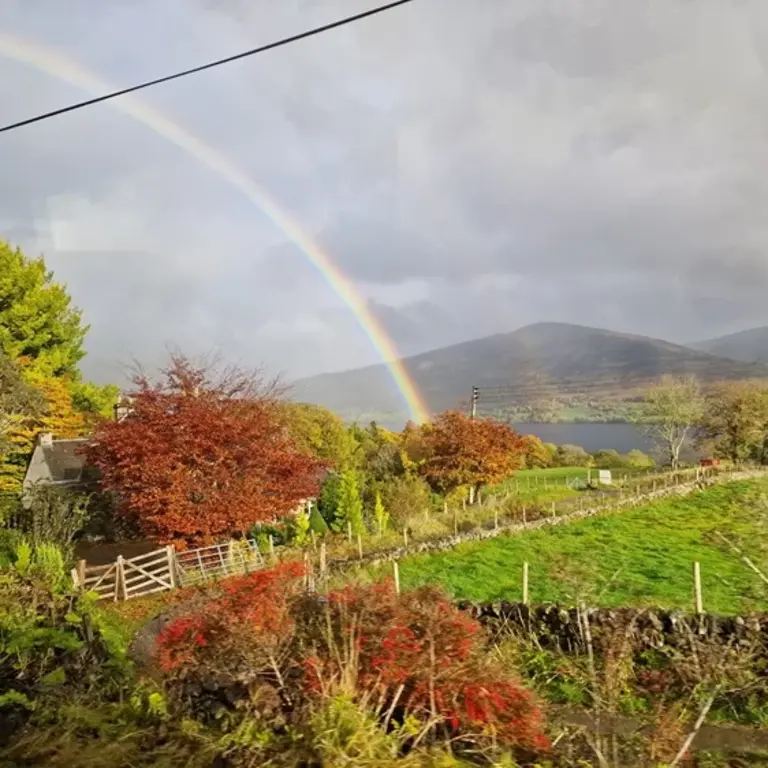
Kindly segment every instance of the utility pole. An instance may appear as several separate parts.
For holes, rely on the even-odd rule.
[[[472,391],[471,406],[470,417],[473,421],[476,418],[477,404],[479,394],[477,386],[473,386]]]

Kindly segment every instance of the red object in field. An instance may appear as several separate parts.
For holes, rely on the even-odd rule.
[[[705,467],[717,466],[721,463],[719,459],[710,458],[700,459],[700,466]]]

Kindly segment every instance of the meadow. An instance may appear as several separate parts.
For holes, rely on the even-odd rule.
[[[608,514],[567,525],[460,546],[450,552],[404,559],[399,566],[401,584],[406,590],[425,584],[442,584],[454,598],[478,601],[520,600],[523,563],[529,563],[529,598],[532,603],[553,602],[572,604],[580,598],[599,606],[653,606],[687,609],[692,607],[692,563],[700,562],[705,611],[733,613],[768,609],[767,585],[715,536],[717,530],[739,546],[759,566],[768,562],[768,521],[767,480],[722,485],[691,496],[662,501],[630,511]],[[381,573],[368,573],[373,579]]]

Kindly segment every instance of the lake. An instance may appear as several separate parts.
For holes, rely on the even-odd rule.
[[[613,449],[621,453],[626,453],[636,448],[647,453],[653,449],[653,442],[631,423],[586,423],[529,423],[513,424],[514,429],[523,434],[534,434],[544,442],[553,443],[558,445],[569,444],[581,446],[589,453],[604,449]]]

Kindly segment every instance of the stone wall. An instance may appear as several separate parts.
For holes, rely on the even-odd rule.
[[[490,604],[480,604],[462,600],[457,606],[476,619],[494,636],[527,636],[537,641],[543,648],[560,650],[567,653],[582,653],[586,651],[586,626],[587,620],[595,653],[602,652],[609,641],[619,632],[630,640],[636,653],[647,649],[678,648],[691,653],[692,640],[696,645],[728,646],[736,651],[740,649],[768,657],[768,613],[751,614],[743,617],[706,614],[700,616],[661,609],[594,609],[564,608],[553,605],[528,606],[520,603],[503,602]]]

